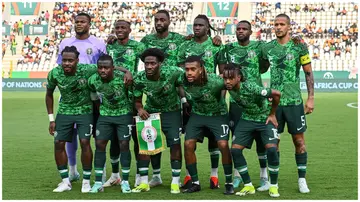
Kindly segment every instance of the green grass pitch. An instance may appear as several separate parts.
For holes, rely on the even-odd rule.
[[[2,183],[4,200],[25,199],[60,199],[64,200],[75,199],[106,199],[110,200],[155,199],[172,200],[181,199],[186,200],[190,199],[195,200],[204,199],[219,200],[238,200],[240,196],[224,196],[224,177],[220,159],[219,173],[220,189],[214,190],[209,189],[210,159],[207,149],[207,142],[198,146],[197,154],[198,160],[198,168],[202,191],[194,194],[180,194],[176,195],[170,194],[171,173],[169,159],[169,148],[163,153],[162,164],[162,173],[163,185],[152,189],[146,193],[138,193],[124,194],[120,193],[120,187],[107,188],[104,193],[94,194],[84,194],[80,193],[81,181],[75,182],[71,191],[63,193],[51,193],[61,180],[56,167],[53,154],[53,139],[48,133],[48,118],[45,106],[45,93],[33,92],[3,92],[3,168]],[[306,142],[308,154],[307,182],[311,191],[308,195],[298,193],[297,176],[297,170],[295,162],[293,145],[289,134],[285,133],[282,134],[280,147],[281,151],[279,181],[280,199],[357,199],[358,193],[357,181],[358,177],[357,138],[357,109],[345,106],[349,103],[357,102],[357,93],[316,93],[314,114],[307,116],[308,129],[306,133]],[[259,186],[259,167],[255,149],[245,151],[250,175],[255,186]],[[267,192],[256,192],[255,195],[242,197],[241,199],[270,199]],[[135,169],[134,156],[132,156],[130,179],[131,187],[134,183]],[[107,174],[109,178],[111,171],[111,164],[107,158]],[[181,180],[185,173],[185,164],[183,159]],[[78,150],[78,168],[81,172],[81,167]],[[93,151],[96,149],[92,140]],[[92,177],[92,184],[94,177],[94,171]]]

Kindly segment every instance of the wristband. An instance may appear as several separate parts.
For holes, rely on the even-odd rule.
[[[54,122],[55,121],[54,116],[53,114],[48,114],[49,118],[50,123],[51,122]]]
[[[184,98],[181,98],[181,104],[183,104],[187,102],[187,101],[186,97],[182,97]]]

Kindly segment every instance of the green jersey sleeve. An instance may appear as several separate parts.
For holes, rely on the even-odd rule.
[[[142,75],[143,75],[142,73],[144,72],[140,72],[137,74],[136,75],[134,79],[133,92],[135,98],[141,97],[143,93],[143,90],[145,86],[143,82]]]
[[[56,69],[60,67],[56,67],[54,68],[48,73],[47,80],[47,88],[52,90],[56,88],[57,82],[54,75],[56,70],[58,70]]]

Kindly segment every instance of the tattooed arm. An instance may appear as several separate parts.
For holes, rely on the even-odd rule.
[[[303,65],[303,69],[305,74],[306,83],[308,92],[308,97],[307,101],[305,105],[305,114],[309,114],[313,112],[314,108],[314,79],[311,64],[310,62],[309,64]]]

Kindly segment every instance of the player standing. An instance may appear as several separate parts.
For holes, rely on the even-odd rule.
[[[263,61],[262,52],[262,47],[265,43],[262,41],[250,41],[250,37],[252,34],[251,25],[249,21],[243,20],[238,23],[236,28],[236,32],[237,42],[226,44],[221,54],[222,57],[220,62],[221,64],[232,63],[238,64],[241,67],[247,82],[251,81],[257,84],[262,87],[263,86],[261,77],[260,66],[266,65]],[[265,191],[269,189],[268,175],[267,170],[267,164],[266,160],[267,158],[266,151],[261,140],[260,134],[255,133],[256,149],[259,161],[260,167],[260,187],[256,190],[261,191]],[[229,125],[233,135],[237,124],[239,122],[243,109],[230,97],[230,105],[229,109],[230,121]],[[234,171],[234,188],[238,188],[241,182],[241,178],[239,174],[235,168]]]
[[[165,58],[164,53],[159,49],[155,48],[151,48],[144,51],[141,58],[145,65],[145,71],[142,71],[137,74],[134,81],[134,96],[136,101],[135,105],[139,116],[145,120],[149,117],[151,113],[160,113],[162,130],[166,137],[167,146],[170,147],[172,176],[171,189],[171,193],[175,194],[180,193],[179,185],[181,168],[182,164],[181,145],[180,135],[179,131],[181,127],[181,121],[180,100],[176,88],[181,86],[179,79],[183,71],[181,68],[174,66],[167,66],[161,65]],[[150,191],[150,187],[148,181],[148,169],[150,161],[150,156],[139,154],[138,166],[141,181],[139,186],[132,190],[132,192]],[[147,97],[145,107],[142,104],[142,97],[144,93]]]
[[[84,13],[79,13],[75,18],[75,30],[76,36],[62,40],[59,46],[59,54],[57,60],[57,64],[61,65],[62,59],[61,51],[67,46],[75,46],[80,54],[79,57],[79,63],[86,64],[96,64],[98,59],[102,54],[106,54],[106,48],[105,44],[102,40],[98,39],[94,36],[90,35],[89,31],[91,23],[91,18],[88,14]],[[78,180],[80,176],[77,170],[76,161],[76,152],[78,147],[77,136],[77,132],[75,128],[73,133],[74,133],[72,141],[66,143],[66,151],[68,156],[69,168],[69,175],[70,181],[74,181]],[[94,110],[94,121],[93,125],[95,128],[97,118],[99,114],[97,110]],[[104,182],[106,179],[106,169],[104,169]]]
[[[180,46],[190,38],[189,36],[186,37],[180,34],[173,32],[169,32],[169,26],[171,22],[169,12],[165,10],[159,10],[154,16],[154,24],[156,33],[147,35],[143,38],[142,38],[141,42],[145,44],[147,48],[157,48],[161,50],[165,53],[165,59],[163,63],[164,66],[177,66],[178,64],[177,58]],[[153,175],[151,180],[149,184],[152,187],[162,184],[160,172],[161,166],[161,153],[151,156],[151,162],[153,169]],[[217,169],[218,165],[219,157],[219,152],[217,148],[212,151],[211,150],[212,168]],[[210,43],[216,46],[221,45],[221,37],[217,36],[212,39],[210,37]],[[184,127],[183,130],[184,133]],[[217,171],[216,174],[217,177]]]
[[[112,57],[108,55],[102,55],[98,61],[98,73],[93,75],[89,79],[88,84],[94,101],[99,99],[98,94],[102,100],[100,107],[100,115],[97,123],[96,138],[96,145],[94,165],[95,169],[96,181],[90,192],[92,193],[96,193],[103,190],[102,176],[103,174],[103,168],[106,161],[106,146],[109,140],[114,141],[113,144],[117,144],[120,149],[120,159],[122,170],[122,177],[121,188],[123,193],[131,193],[130,186],[128,180],[130,171],[131,155],[129,148],[129,144],[133,128],[132,127],[133,123],[132,110],[133,108],[128,97],[128,91],[127,87],[124,83],[124,73],[118,70],[114,70],[114,66]],[[113,136],[114,135],[118,136],[115,143]]]
[[[220,55],[220,50],[222,50],[223,46],[218,46],[214,45],[211,38],[211,34],[210,29],[213,29],[210,24],[208,18],[204,15],[198,15],[194,20],[193,26],[194,38],[182,44],[179,49],[177,65],[183,66],[187,57],[196,55],[201,57],[205,63],[206,73],[216,73],[216,67],[218,66],[220,74],[224,65],[219,65]],[[210,134],[211,132],[206,129],[204,130],[205,136],[209,138],[208,145],[208,149],[210,153],[211,164],[210,189],[219,188],[218,179],[218,168],[219,156],[220,152],[216,141],[215,136]],[[184,180],[184,187],[188,189],[191,184],[191,179],[189,174],[187,171],[187,175]],[[184,116],[184,126],[188,120],[188,116]],[[198,140],[201,142],[203,140]]]
[[[284,130],[285,123],[287,123],[288,132],[292,135],[293,142],[295,147],[295,158],[298,170],[298,179],[299,191],[302,193],[306,193],[310,192],[307,185],[305,177],[306,173],[307,155],[305,144],[304,133],[307,128],[305,114],[309,114],[313,112],[314,108],[314,82],[311,64],[311,60],[309,54],[306,44],[294,44],[290,37],[290,32],[291,28],[290,19],[286,14],[278,14],[275,19],[274,26],[277,39],[270,42],[265,47],[263,57],[268,60],[270,64],[271,84],[271,88],[278,90],[283,94],[278,108],[276,114],[277,119],[279,124],[278,129],[280,135]],[[308,98],[305,104],[305,110],[304,107],[300,87],[300,77],[299,77],[301,65],[304,70],[308,93]]]
[[[183,79],[186,97],[191,107],[190,117],[186,127],[185,144],[185,153],[186,167],[191,177],[192,183],[190,187],[183,192],[186,193],[200,192],[201,188],[197,172],[197,162],[195,153],[195,149],[198,139],[204,139],[204,128],[210,132],[206,135],[214,136],[214,138],[217,143],[222,155],[222,162],[226,181],[224,194],[233,194],[234,192],[232,181],[232,162],[231,155],[228,144],[229,134],[228,117],[227,108],[225,100],[224,85],[222,78],[214,73],[207,74],[205,64],[201,57],[202,56],[189,56],[185,61],[185,68],[186,74]]]
[[[67,167],[67,155],[65,151],[65,142],[69,142],[73,140],[72,126],[77,123],[80,142],[82,150],[81,159],[83,167],[83,180],[81,192],[85,193],[90,192],[90,178],[92,167],[92,159],[93,155],[90,144],[90,138],[92,134],[93,127],[92,104],[90,97],[90,91],[87,86],[87,79],[96,72],[96,65],[92,65],[78,64],[79,60],[79,53],[75,46],[67,46],[61,51],[62,61],[61,65],[56,67],[49,72],[47,80],[46,105],[50,121],[49,130],[50,134],[54,136],[55,148],[55,159],[62,181],[53,192],[62,192],[72,190]],[[53,111],[53,93],[56,87],[58,87],[62,96],[62,97],[57,114],[56,120],[54,120]]]
[[[244,81],[240,67],[233,64],[227,64],[223,74],[225,85],[234,101],[243,107],[243,112],[234,132],[231,151],[235,169],[237,169],[241,176],[244,182],[244,188],[235,194],[242,196],[255,193],[255,189],[252,183],[249,175],[246,161],[242,151],[246,148],[252,149],[251,148],[254,139],[253,132],[259,132],[268,157],[268,168],[270,172],[270,176],[271,184],[269,190],[269,195],[272,197],[279,197],[278,188],[278,182],[279,160],[277,152],[277,146],[278,136],[276,126],[277,128],[277,123],[275,114],[280,98],[280,91],[265,88],[252,81],[242,82]],[[268,103],[266,98],[273,98],[272,107],[270,113],[269,112]]]
[[[107,51],[112,58],[115,66],[120,66],[128,69],[134,76],[138,71],[139,57],[145,49],[145,45],[143,43],[132,40],[129,37],[131,30],[129,21],[125,19],[120,19],[115,22],[114,26],[114,30],[117,38],[115,42],[107,45]],[[110,155],[112,167],[112,174],[111,176],[102,187],[107,187],[120,184],[121,179],[119,173],[119,161],[120,149],[117,144],[118,140],[118,135],[114,135],[110,147]],[[133,124],[132,132],[133,136],[134,146],[135,158],[138,159],[138,143],[136,135],[136,130]],[[134,103],[133,99],[132,88],[130,85],[129,90],[129,98],[130,103]],[[135,184],[135,186],[139,184]]]

